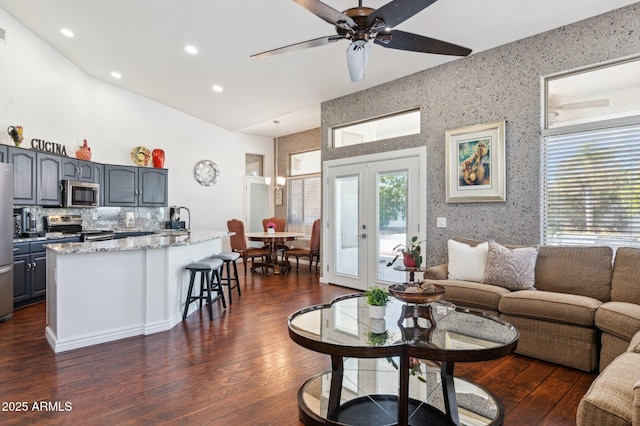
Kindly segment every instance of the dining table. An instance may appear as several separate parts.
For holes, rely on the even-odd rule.
[[[274,274],[284,273],[288,271],[290,267],[290,263],[284,259],[278,260],[277,254],[278,246],[283,244],[287,241],[292,241],[304,236],[304,234],[296,232],[276,232],[251,232],[244,234],[249,241],[261,242],[268,247],[269,257],[266,263],[267,269],[272,270]]]

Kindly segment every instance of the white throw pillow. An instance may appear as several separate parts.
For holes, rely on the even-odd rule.
[[[448,279],[453,280],[458,280],[479,282],[484,278],[487,261],[488,242],[484,242],[474,247],[452,240],[448,240]]]

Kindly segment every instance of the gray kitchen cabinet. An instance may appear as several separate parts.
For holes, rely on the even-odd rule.
[[[63,180],[72,180],[85,182],[100,183],[95,181],[97,177],[96,175],[99,164],[88,161],[67,157],[62,157],[61,171]]]
[[[8,147],[5,145],[0,145],[0,162],[7,163],[8,161]]]
[[[137,206],[138,171],[138,167],[129,166],[105,165],[104,172],[104,206]]]
[[[168,205],[168,170],[157,168],[148,168],[150,169],[139,168],[139,180],[138,205],[142,207],[162,207]]]
[[[56,155],[38,152],[36,156],[37,162],[37,191],[36,204],[43,206],[62,206],[61,175],[61,166],[63,157]]]
[[[107,206],[155,207],[168,205],[168,172],[166,169],[150,168],[142,168],[127,166],[104,165],[104,205]]]
[[[36,204],[37,178],[36,153],[35,151],[23,149],[15,147],[8,147],[8,162],[14,165],[14,204],[19,205],[31,205]]]

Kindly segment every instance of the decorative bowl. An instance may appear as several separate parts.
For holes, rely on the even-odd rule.
[[[424,304],[437,301],[441,299],[445,292],[445,288],[439,285],[431,284],[433,287],[429,289],[420,287],[426,283],[419,283],[407,282],[409,283],[393,284],[388,287],[390,294],[397,299],[405,303]],[[422,291],[405,291],[410,287],[417,288]]]

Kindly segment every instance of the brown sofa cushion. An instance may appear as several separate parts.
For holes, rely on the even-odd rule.
[[[618,248],[615,256],[612,280],[611,301],[626,302],[640,304],[640,249],[636,248],[628,248]]]
[[[634,414],[634,395],[634,387],[640,379],[640,370],[638,366],[640,362],[640,354],[626,352],[614,360],[595,380],[579,404],[577,415],[577,425],[630,425]]]
[[[447,280],[426,280],[429,282],[443,286],[445,289],[444,299],[458,305],[468,308],[494,312],[498,312],[498,306],[501,296],[511,292],[507,289],[496,286],[467,281]]]
[[[640,329],[640,305],[623,302],[609,302],[602,305],[596,313],[595,320],[596,326],[602,331],[623,339],[629,342]]]
[[[599,300],[583,296],[568,294],[529,290],[523,290],[504,295],[499,302],[499,311],[504,314],[566,324],[590,327],[594,327],[594,320],[597,309],[603,304]]]
[[[609,247],[565,247],[541,246],[538,253],[535,273],[536,289],[546,291],[579,295],[590,297],[605,302],[610,301],[613,250]]]

